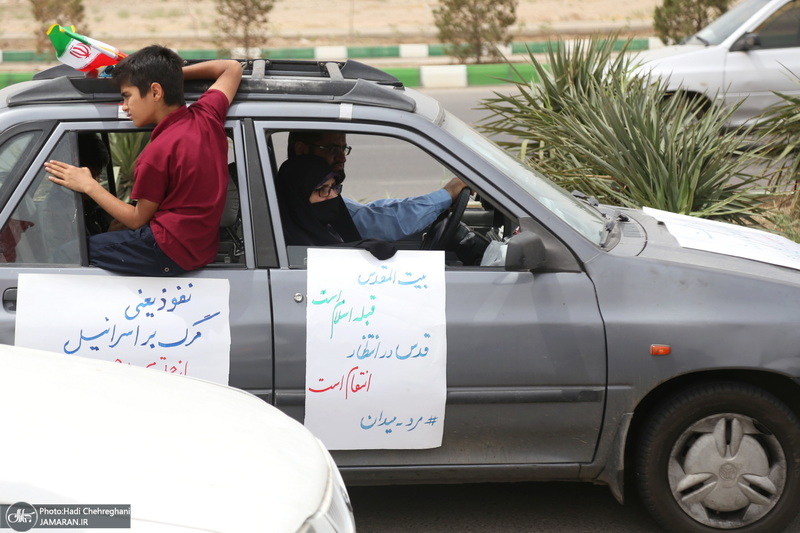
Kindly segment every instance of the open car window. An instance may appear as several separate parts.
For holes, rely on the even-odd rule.
[[[357,226],[363,237],[390,240],[401,250],[414,250],[425,249],[437,227],[435,223],[448,215],[451,198],[442,188],[453,178],[468,180],[420,147],[404,139],[383,135],[347,132],[346,142],[352,149],[346,160],[342,195]],[[480,266],[492,240],[501,241],[513,232],[517,224],[474,188],[453,237],[432,249],[445,249],[447,266],[470,267]],[[270,135],[274,148],[277,169],[287,159],[288,132],[277,132]],[[398,238],[386,238],[370,233],[378,225],[395,226],[386,219],[402,220],[403,235]],[[287,250],[291,267],[304,267],[306,246],[288,246]],[[428,205],[444,201],[443,206],[436,209],[419,208],[417,212],[397,205],[404,202]],[[420,213],[417,218],[409,217],[410,212]],[[490,266],[500,266],[495,260]]]

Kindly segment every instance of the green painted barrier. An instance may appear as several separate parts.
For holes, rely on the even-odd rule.
[[[538,77],[532,65],[527,63],[519,63],[512,66],[507,64],[496,64],[468,65],[467,70],[468,84],[472,86],[485,85],[495,85],[505,83],[509,81],[521,81],[528,84],[531,80],[538,81]],[[421,76],[419,67],[398,67],[382,69],[391,75],[397,78],[407,87],[421,87]],[[0,88],[24,81],[32,80],[35,72],[0,72]]]
[[[347,47],[347,53],[349,58],[387,58],[400,57],[399,45],[392,46],[359,46]]]
[[[183,59],[199,60],[200,59],[211,59],[220,58],[221,56],[218,50],[188,50],[184,51],[181,51],[180,54]]]
[[[388,45],[384,46],[357,46],[347,47],[349,58],[384,58],[399,57],[400,45]],[[278,59],[315,59],[315,48],[300,48],[262,49],[262,57]],[[3,62],[51,62],[55,60],[53,52],[39,53],[28,51],[19,51],[9,50],[2,53]],[[536,54],[543,54],[552,49],[558,49],[562,41],[518,42],[511,43],[511,54],[525,54],[529,52]],[[223,56],[216,50],[178,50],[179,55],[187,59],[196,59],[217,58]],[[448,56],[448,45],[438,43],[428,45],[428,57],[441,57]],[[631,39],[627,50],[634,51],[648,50],[649,46],[649,40],[645,38]],[[627,40],[618,39],[615,44],[615,49],[619,51]]]
[[[525,54],[529,53],[536,54],[545,54],[552,50],[556,52],[559,48],[561,43],[557,41],[551,42],[516,42],[511,44],[512,54]]]
[[[506,63],[500,64],[492,64],[470,65],[467,68],[467,78],[469,86],[492,85],[496,85],[511,82],[520,82],[527,83],[533,80],[538,82],[539,78],[531,64],[525,63],[510,65]]]
[[[307,60],[315,58],[315,52],[313,48],[289,48],[287,49],[262,49],[262,57],[272,59],[295,60]]]
[[[3,88],[13,84],[25,81],[28,81],[32,79],[34,74],[33,72],[0,72],[0,88]]]
[[[2,57],[4,62],[46,62],[55,61],[55,56],[54,52],[38,53],[31,51],[12,51],[14,50],[6,51],[4,49]]]
[[[405,87],[419,87],[421,84],[420,69],[415,67],[408,67],[404,68],[390,68],[382,69],[386,72],[400,80]]]
[[[428,46],[428,57],[438,57],[450,55],[447,52],[446,46],[442,44],[433,44]]]

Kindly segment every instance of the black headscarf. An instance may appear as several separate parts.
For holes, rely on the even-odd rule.
[[[334,172],[329,164],[322,158],[311,155],[303,155],[290,158],[282,164],[278,173],[276,183],[285,238],[288,245],[308,245],[319,246],[362,240],[341,196],[330,198],[324,201],[312,204],[309,199],[313,191],[332,176],[339,185],[344,179],[343,174]]]

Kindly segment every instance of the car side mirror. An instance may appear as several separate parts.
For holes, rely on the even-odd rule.
[[[749,32],[744,34],[738,39],[735,41],[730,50],[733,52],[741,51],[746,52],[753,49],[761,47],[760,37],[757,33]]]
[[[510,238],[507,244],[505,266],[506,271],[532,271],[544,265],[546,258],[546,252],[544,243],[540,236],[533,232],[524,230]]]

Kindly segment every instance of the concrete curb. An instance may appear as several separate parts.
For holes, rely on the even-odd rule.
[[[445,44],[401,44],[399,45],[373,46],[321,46],[306,48],[280,48],[276,49],[266,48],[249,50],[251,57],[255,51],[261,57],[274,59],[329,60],[389,58],[422,59],[436,57],[446,57],[448,53]],[[0,64],[17,62],[28,63],[41,63],[55,61],[53,51],[40,54],[32,51],[7,50],[0,52]],[[503,50],[506,55],[525,54],[529,50],[533,53],[543,53],[558,43],[567,41],[533,41],[529,42],[514,42]],[[219,50],[177,50],[184,59],[199,59],[218,58]],[[645,50],[658,45],[661,41],[651,38],[639,38],[630,40],[629,50]],[[234,58],[238,52],[244,55],[244,49],[234,49]],[[617,43],[621,46],[625,41],[618,38]]]
[[[514,43],[504,51],[513,63],[480,64],[422,65],[410,67],[380,67],[386,72],[398,78],[406,87],[439,88],[456,88],[485,85],[495,85],[510,81],[538,81],[532,65],[523,59],[515,60],[513,56],[526,56],[528,52],[536,54],[546,53],[552,46],[559,45],[569,46],[571,41],[544,41],[528,43]],[[305,49],[262,50],[262,57],[280,59],[335,60],[397,57],[423,63],[431,57],[439,56],[446,58],[443,45],[432,45],[416,44],[408,45],[369,47],[328,46]],[[35,72],[0,72],[0,88],[17,82],[30,80]],[[663,46],[657,38],[630,40],[628,50],[639,51]],[[0,63],[19,61],[24,57],[30,62],[36,62],[34,58],[23,55],[34,53],[6,51],[0,55]],[[186,59],[200,59],[216,57],[217,51],[189,50],[178,52]],[[622,46],[625,40],[618,40],[618,47]],[[41,60],[53,63],[52,57]]]

